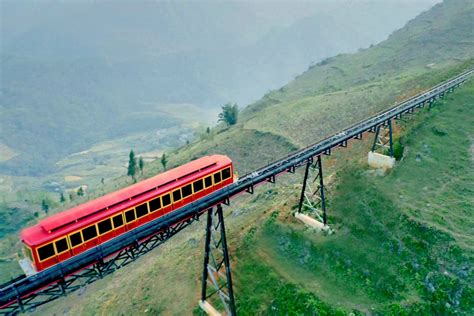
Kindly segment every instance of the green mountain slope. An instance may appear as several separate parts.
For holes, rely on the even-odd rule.
[[[16,154],[2,157],[0,161],[0,173],[11,175],[44,176],[55,171],[54,163],[71,153],[83,151],[94,144],[133,133],[148,132],[180,124],[172,115],[163,115],[163,110],[176,113],[182,111],[178,104],[191,103],[206,109],[215,109],[220,105],[230,101],[246,104],[258,98],[268,89],[280,86],[305,69],[310,63],[341,52],[349,52],[383,40],[387,34],[416,14],[429,7],[434,0],[400,6],[394,3],[335,5],[327,3],[251,3],[202,1],[198,3],[136,2],[132,3],[64,2],[41,1],[30,4],[13,1],[2,1],[2,64],[0,100],[0,146],[7,146]],[[364,24],[356,23],[364,12]]]
[[[474,85],[472,81],[430,111],[426,110],[412,121],[402,123],[398,132],[406,149],[403,161],[387,177],[378,177],[366,167],[366,155],[372,139],[355,143],[326,160],[330,223],[337,233],[327,236],[310,231],[292,217],[292,209],[297,204],[302,175],[281,177],[275,186],[261,186],[255,195],[245,195],[235,200],[226,215],[238,307],[241,314],[309,314],[313,313],[344,314],[354,311],[370,314],[472,314],[474,308],[472,282],[473,249],[472,230],[473,179],[472,157]],[[413,21],[382,44],[354,54],[335,57],[314,67],[280,90],[272,92],[243,112],[239,124],[229,129],[218,127],[211,134],[169,154],[170,164],[176,165],[202,155],[216,152],[228,154],[235,162],[240,175],[295,149],[315,141],[391,104],[472,66],[472,27],[462,19],[473,12],[472,5],[463,1],[446,1]],[[37,310],[39,314],[68,313],[72,315],[97,313],[118,314],[189,314],[196,308],[200,284],[203,231],[202,223],[194,225],[159,249],[121,271],[74,294]],[[430,34],[450,34],[459,34],[450,39],[452,46],[434,40],[427,53],[423,51]],[[146,167],[147,177],[162,170],[157,162]],[[396,53],[386,55],[381,47],[397,47]],[[421,32],[421,27],[430,22],[436,30],[428,26]]]
[[[246,108],[241,114],[240,123],[226,132],[218,134],[212,141],[198,142],[189,148],[177,152],[174,161],[178,164],[193,156],[193,152],[204,152],[203,148],[208,148],[205,152],[213,152],[228,153],[238,165],[240,173],[245,173],[265,164],[267,160],[263,159],[260,164],[246,163],[250,157],[244,149],[240,154],[229,148],[227,138],[232,134],[233,147],[246,148],[238,145],[243,140],[240,135],[256,131],[271,134],[294,147],[303,147],[332,134],[343,128],[378,112],[401,100],[430,87],[473,65],[474,51],[474,18],[474,3],[461,0],[450,0],[437,5],[408,23],[405,27],[391,35],[387,40],[377,45],[354,54],[340,55],[326,60],[311,68],[286,86],[267,94],[259,101]],[[260,146],[261,150],[252,154],[264,157],[269,146]],[[281,151],[279,156],[285,155],[289,151]]]
[[[322,236],[304,228],[288,215],[288,206],[281,204],[271,209],[276,213],[261,226],[255,225],[256,231],[238,253],[236,273],[244,295],[239,297],[244,315],[276,309],[284,313],[294,311],[307,313],[322,308],[330,311],[335,308],[385,314],[471,314],[474,310],[474,290],[472,286],[473,240],[473,155],[472,151],[474,85],[472,81],[445,102],[439,102],[434,110],[421,113],[412,121],[403,124],[403,141],[406,146],[406,155],[392,173],[384,177],[377,176],[365,166],[365,156],[370,144],[370,139],[361,146],[355,146],[347,153],[340,153],[336,159],[341,159],[333,184],[329,186],[330,221],[337,232],[330,236]],[[287,201],[290,206],[297,203],[297,198]],[[293,289],[289,294],[282,287]],[[318,298],[325,303],[318,304]]]
[[[473,178],[474,80],[429,109],[398,124],[397,133],[405,147],[404,158],[389,175],[381,177],[366,166],[366,155],[372,141],[369,137],[325,158],[329,221],[335,233],[329,236],[309,229],[292,217],[292,209],[298,204],[298,189],[303,174],[280,177],[276,185],[261,186],[254,195],[246,195],[234,201],[231,207],[226,209],[226,225],[230,244],[234,284],[239,315],[319,314],[336,315],[358,314],[387,315],[470,315],[474,310],[474,295],[472,267],[474,261],[472,208],[474,188]],[[78,295],[74,294],[37,310],[44,315],[62,312],[73,315],[98,313],[117,314],[189,314],[196,309],[200,285],[204,223],[192,226],[160,248],[121,271],[89,286]]]

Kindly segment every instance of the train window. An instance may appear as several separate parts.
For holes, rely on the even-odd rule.
[[[69,237],[71,245],[71,247],[74,247],[79,245],[83,242],[81,232],[77,232],[75,233],[70,235]]]
[[[55,242],[56,250],[56,251],[58,254],[63,252],[69,249],[68,244],[66,238],[63,238]]]
[[[98,225],[99,235],[104,234],[112,230],[112,224],[110,218],[107,219],[102,221],[98,223]]]
[[[84,238],[84,242],[92,239],[96,237],[97,235],[97,230],[95,225],[92,225],[82,230],[83,238]]]
[[[53,243],[49,243],[51,244],[48,244],[39,248],[38,249],[38,254],[40,261],[45,260],[55,255],[55,251],[54,248]]]
[[[194,192],[196,192],[194,193],[201,191],[203,188],[203,180],[201,179],[198,180],[193,183]]]
[[[167,206],[171,204],[171,201],[170,194],[166,194],[161,197],[162,199],[162,203],[163,207]]]
[[[119,214],[115,216],[112,218],[113,224],[115,229],[116,228],[123,226],[124,222],[123,224],[123,219],[122,214]]]
[[[191,195],[192,195],[192,185],[190,184],[187,185],[182,187],[182,192],[183,198],[185,198]]]
[[[156,211],[157,210],[161,208],[161,201],[159,197],[155,199],[150,201],[149,204],[150,208],[150,212]]]
[[[181,200],[181,191],[182,190],[178,189],[174,191],[173,192],[173,202],[177,202],[177,201]]]
[[[222,171],[222,178],[223,180],[227,179],[231,177],[231,173],[230,168],[230,167],[223,170]]]
[[[221,182],[221,174],[222,173],[218,172],[214,174],[214,184],[216,184],[220,182]]]
[[[205,188],[209,188],[208,187],[212,186],[213,182],[212,184],[212,176],[209,176],[204,179]]]
[[[125,212],[125,218],[127,223],[131,222],[135,220],[135,214],[134,209],[132,209]]]
[[[136,212],[137,218],[139,218],[144,216],[148,214],[148,206],[147,202],[136,207]]]

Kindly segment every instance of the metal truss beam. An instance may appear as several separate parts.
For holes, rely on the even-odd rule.
[[[323,172],[321,155],[318,155],[315,162],[313,159],[308,160],[306,165],[298,209],[298,213],[307,212],[314,217],[315,217],[325,225],[327,225],[326,203],[325,196],[325,188],[323,178]],[[308,178],[314,178],[309,184]]]
[[[0,286],[0,313],[16,313],[20,311],[33,309],[38,306],[75,290],[86,284],[93,282],[134,261],[138,257],[156,247],[189,224],[209,209],[245,191],[253,194],[255,186],[261,183],[274,180],[274,177],[287,171],[294,172],[296,168],[309,163],[313,161],[313,157],[317,157],[321,167],[319,156],[323,154],[330,155],[331,149],[343,145],[347,145],[348,140],[359,137],[366,132],[376,132],[378,128],[395,118],[400,118],[402,114],[413,113],[413,109],[424,102],[428,102],[429,106],[447,91],[451,91],[460,86],[474,74],[474,69],[470,69],[455,77],[363,121],[353,125],[336,134],[289,155],[240,178],[234,183],[173,212],[124,234],[54,266],[31,277],[21,277]],[[322,182],[322,168],[320,168],[321,174],[319,185],[322,201],[324,201],[324,186]],[[321,204],[323,223],[327,222],[325,204]],[[309,176],[306,174],[304,184]],[[304,206],[301,201],[300,210]],[[302,192],[303,202],[305,197]]]
[[[375,129],[375,135],[374,142],[372,148],[372,152],[378,152],[384,155],[388,149],[389,157],[393,157],[394,154],[393,149],[393,139],[392,124],[392,120],[389,120],[383,124],[379,125]]]
[[[222,205],[218,204],[215,210],[212,208],[207,211],[207,219],[203,271],[201,297],[201,303],[207,302],[209,305],[209,299],[215,295],[219,297],[220,301],[228,315],[236,315],[236,311],[234,297],[229,257],[226,236]],[[212,287],[211,291],[208,287]]]

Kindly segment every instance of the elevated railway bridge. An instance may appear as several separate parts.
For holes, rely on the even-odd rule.
[[[369,157],[369,163],[389,168],[393,165],[392,122],[425,106],[431,106],[437,100],[461,85],[474,73],[474,69],[470,69],[407,100],[347,128],[334,135],[280,159],[242,177],[232,184],[164,216],[147,223],[78,255],[31,276],[20,276],[0,286],[0,313],[9,315],[33,310],[38,306],[52,301],[106,276],[134,261],[141,256],[162,244],[205,214],[207,219],[200,307],[209,314],[218,313],[210,303],[211,297],[220,299],[227,315],[235,315],[236,311],[222,205],[228,205],[233,198],[244,192],[252,194],[255,186],[269,182],[274,182],[279,175],[286,173],[294,173],[297,168],[305,168],[301,197],[297,214],[306,223],[323,229],[327,228],[327,221],[324,192],[322,156],[331,154],[331,150],[338,147],[346,147],[350,140],[361,139],[364,133],[375,133],[375,138]],[[313,182],[309,181],[311,170],[317,172]]]

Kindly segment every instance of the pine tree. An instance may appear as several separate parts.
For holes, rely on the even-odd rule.
[[[237,122],[239,110],[237,104],[234,104],[228,103],[222,107],[222,111],[218,116],[218,121],[220,121],[225,122],[228,126],[235,125]]]
[[[166,166],[168,162],[168,160],[165,153],[164,152],[161,159],[161,163],[162,165],[164,170],[166,170]]]
[[[66,202],[66,200],[64,195],[61,191],[60,196],[60,203],[62,203]]]
[[[85,193],[83,188],[82,186],[80,187],[79,188],[77,192],[77,195],[80,196],[84,196]]]
[[[102,185],[106,184],[105,183],[105,180],[102,176],[101,181]]]
[[[48,214],[49,209],[49,205],[48,205],[46,200],[44,199],[43,198],[41,206],[43,211],[47,214]]]
[[[137,163],[134,151],[132,150],[131,150],[129,155],[129,159],[127,175],[130,176],[135,180],[136,169]]]
[[[139,159],[138,164],[140,171],[141,175],[143,175],[144,163],[144,161],[142,157],[140,155]]]

